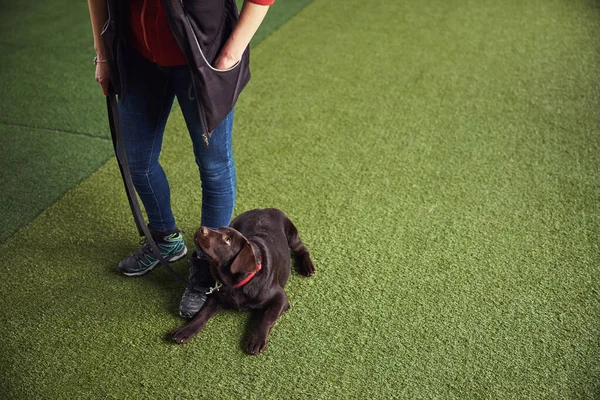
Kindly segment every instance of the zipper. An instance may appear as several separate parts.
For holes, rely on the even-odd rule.
[[[192,72],[190,71],[191,78],[193,87],[196,95],[196,100],[198,105],[198,109],[202,126],[203,126],[203,132],[202,137],[204,142],[205,148],[209,148],[209,138],[213,132],[209,132],[206,120],[206,116],[204,111],[203,104],[197,90],[196,83]]]
[[[196,93],[196,99],[198,106],[199,113],[203,129],[203,133],[202,135],[205,147],[208,148],[209,144],[209,138],[212,133],[213,132],[209,132],[206,119],[206,115],[204,109],[202,101],[198,93],[195,80],[194,75],[191,71],[191,66],[190,71],[191,76],[192,84]],[[210,68],[214,69],[207,61],[202,51],[197,38],[185,9],[184,5],[183,0],[180,0],[182,11],[186,19],[187,24],[193,36],[199,51],[203,58],[205,62]],[[181,48],[182,47],[178,37],[175,34],[174,36]]]

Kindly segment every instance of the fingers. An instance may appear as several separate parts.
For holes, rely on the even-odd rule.
[[[101,83],[102,88],[103,92],[104,95],[107,96],[109,95],[109,91],[110,83],[108,78],[105,82]]]
[[[102,63],[98,63],[96,66],[95,80],[100,84],[104,95],[107,96],[109,95],[110,81],[110,76],[108,68],[106,64]]]
[[[97,82],[100,84],[104,95],[108,97],[110,84],[110,79],[108,78],[96,78]]]
[[[239,61],[239,58],[235,57],[232,56],[225,52],[221,52],[215,62],[214,68],[220,70],[226,70],[231,68],[236,65]]]

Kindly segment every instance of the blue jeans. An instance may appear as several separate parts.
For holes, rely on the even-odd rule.
[[[236,194],[236,174],[232,151],[232,138],[233,110],[212,133],[209,148],[205,147],[202,135],[203,131],[201,121],[197,107],[188,66],[161,67],[147,60],[133,49],[126,56],[127,94],[119,100],[119,112],[127,157],[136,190],[144,206],[149,222],[149,227],[155,231],[167,233],[176,231],[176,223],[171,209],[170,190],[167,178],[159,162],[159,158],[165,126],[176,95],[192,141],[195,158],[199,169],[202,191],[202,204],[201,225],[216,229],[222,226],[228,226],[232,217]]]

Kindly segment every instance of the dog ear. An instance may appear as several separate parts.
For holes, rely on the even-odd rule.
[[[252,249],[252,247],[247,240],[243,247],[234,260],[231,266],[231,274],[242,273],[248,273],[252,272],[256,270],[257,264],[256,258]]]

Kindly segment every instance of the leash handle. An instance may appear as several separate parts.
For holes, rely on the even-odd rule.
[[[178,274],[170,267],[168,262],[162,256],[160,251],[146,224],[138,202],[127,159],[118,110],[116,97],[113,93],[106,97],[109,123],[114,150],[116,155],[128,200],[139,235],[145,237],[154,255],[173,278],[191,290],[196,291],[193,285]]]

